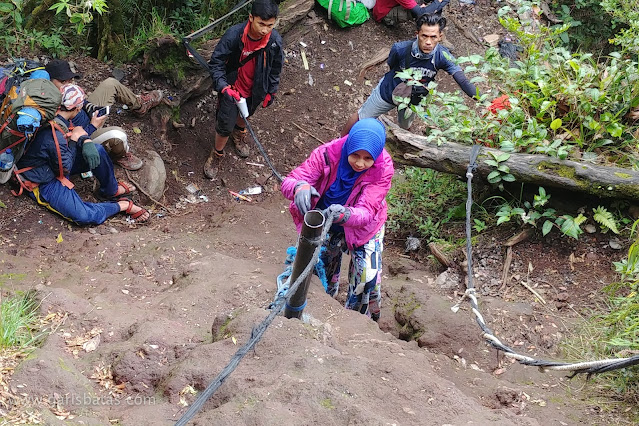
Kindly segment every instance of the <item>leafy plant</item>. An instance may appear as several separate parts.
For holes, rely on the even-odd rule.
[[[493,157],[484,161],[487,164],[495,168],[495,169],[488,174],[487,179],[490,184],[497,185],[502,192],[504,189],[503,182],[515,182],[515,177],[510,172],[509,167],[504,164],[502,164],[510,158],[510,154],[506,153],[497,153],[491,151],[487,152]]]
[[[600,224],[601,228],[604,233],[610,230],[615,234],[619,234],[616,221],[612,213],[608,211],[605,207],[599,206],[593,210],[593,219]]]
[[[533,204],[527,201],[523,202],[523,207],[514,207],[508,203],[503,203],[496,214],[498,218],[497,225],[510,221],[514,219],[523,224],[532,226],[536,228],[541,223],[542,234],[545,236],[556,226],[559,228],[562,234],[577,239],[579,235],[583,233],[580,225],[588,219],[581,213],[576,217],[568,215],[557,216],[555,209],[545,207],[550,198],[543,187],[539,187],[539,193],[534,196]]]
[[[485,221],[478,219],[474,218],[476,219],[473,219],[474,223],[473,228],[477,233],[480,233],[484,231],[488,226]]]
[[[506,152],[541,153],[562,159],[573,158],[587,158],[592,161],[613,162],[620,166],[639,167],[636,136],[639,131],[639,121],[626,119],[628,112],[639,105],[639,66],[637,61],[615,51],[604,57],[597,57],[589,53],[572,53],[563,46],[560,37],[570,26],[565,25],[551,29],[543,26],[534,32],[527,32],[527,24],[508,17],[509,6],[500,11],[503,17],[501,21],[508,31],[514,34],[523,48],[518,61],[502,58],[497,49],[489,48],[483,56],[473,55],[458,60],[475,83],[489,82],[491,88],[498,87],[501,93],[508,95],[509,107],[499,110],[491,107],[490,100],[496,96],[496,92],[484,92],[478,103],[479,110],[468,108],[458,93],[440,93],[435,83],[429,83],[427,100],[419,105],[410,107],[432,126],[426,140],[440,144],[450,141],[471,144],[479,142]],[[526,2],[518,2],[528,8]]]
[[[106,0],[60,0],[51,6],[50,6],[49,10],[54,10],[57,16],[63,12],[65,15],[69,17],[69,21],[75,28],[77,34],[82,34],[87,24],[91,23],[93,19],[93,13],[102,14],[108,10],[108,8]]]

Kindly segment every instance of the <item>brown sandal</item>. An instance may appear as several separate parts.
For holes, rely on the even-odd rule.
[[[128,205],[124,212],[125,213],[130,215],[131,219],[135,220],[137,224],[138,223],[145,223],[149,221],[151,217],[150,214],[147,209],[143,208],[144,207],[138,206],[141,210],[137,212],[132,214],[131,211],[135,205],[131,199],[123,198],[118,201],[124,201],[128,202]],[[142,219],[138,220],[138,218],[144,215],[145,213],[149,213],[148,217],[146,219]]]
[[[117,189],[116,191],[116,195],[113,196],[116,198],[121,197],[132,193],[138,190],[137,189],[134,185],[133,185],[125,181],[118,181],[118,190]],[[123,187],[124,188],[124,192],[120,194],[117,194],[117,192],[119,191],[119,187]]]

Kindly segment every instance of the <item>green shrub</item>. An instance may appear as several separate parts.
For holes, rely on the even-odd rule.
[[[465,184],[455,176],[417,167],[410,167],[397,173],[387,199],[389,206],[389,217],[387,223],[387,230],[399,238],[411,235],[429,242],[441,238],[443,225],[447,224],[454,219],[461,219],[465,217],[465,209],[464,205],[466,194]]]
[[[619,52],[612,52],[608,57],[597,57],[589,53],[572,53],[563,46],[559,38],[568,28],[567,24],[554,30],[542,26],[537,33],[526,32],[526,25],[508,16],[507,6],[500,11],[504,17],[501,22],[511,32],[515,34],[523,49],[517,62],[503,58],[495,48],[489,48],[484,55],[474,55],[458,59],[475,84],[487,82],[490,88],[499,88],[483,94],[476,109],[467,107],[458,93],[438,92],[436,83],[430,82],[428,98],[419,105],[410,107],[434,127],[427,136],[427,140],[440,144],[453,141],[470,145],[479,142],[506,152],[540,153],[561,159],[574,158],[590,161],[613,162],[620,166],[639,168],[637,136],[639,129],[639,122],[625,118],[631,108],[639,106],[639,67],[637,61]],[[500,94],[508,94],[510,106],[495,113],[488,112],[490,101]]]

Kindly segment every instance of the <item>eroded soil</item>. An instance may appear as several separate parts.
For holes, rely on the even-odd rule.
[[[8,207],[0,210],[0,289],[4,295],[35,288],[53,329],[44,344],[18,366],[6,392],[16,396],[14,413],[36,412],[42,424],[143,425],[172,424],[226,365],[238,348],[250,338],[252,328],[263,320],[276,289],[275,277],[282,271],[286,248],[295,244],[296,234],[285,201],[256,150],[247,161],[228,153],[221,181],[204,180],[201,170],[213,137],[214,93],[191,100],[181,108],[178,120],[185,127],[170,126],[162,142],[162,106],[141,119],[121,110],[108,120],[127,128],[132,148],[146,159],[146,149],[158,151],[167,168],[167,188],[160,202],[169,210],[140,194],[136,198],[151,209],[154,218],[148,226],[131,225],[120,215],[95,228],[75,227],[34,205],[27,197],[10,197],[7,187],[0,187],[0,198]],[[379,425],[514,424],[518,425],[625,424],[615,403],[600,404],[591,398],[590,385],[582,376],[569,380],[560,373],[546,373],[511,362],[486,345],[466,303],[456,315],[450,309],[463,293],[464,281],[458,270],[437,279],[443,270],[429,260],[427,248],[406,256],[402,242],[389,243],[385,253],[384,298],[380,324],[344,308],[325,294],[316,278],[312,282],[305,322],[277,317],[260,342],[197,415],[193,424],[282,425]],[[473,250],[475,280],[485,321],[502,341],[528,355],[561,360],[558,344],[585,311],[599,301],[600,289],[614,278],[611,265],[624,254],[609,247],[609,236],[591,233],[578,240],[534,237],[515,246],[507,286],[501,280],[505,251],[502,243],[519,230],[503,229],[480,235]],[[369,71],[365,82],[357,82],[358,67],[379,49],[414,34],[409,24],[391,30],[373,22],[347,30],[338,30],[318,12],[285,35],[287,58],[277,102],[267,110],[259,110],[251,122],[275,166],[283,175],[299,164],[316,145],[336,137],[344,121],[364,100],[386,69],[384,63]],[[456,3],[450,9],[460,23],[482,36],[498,28],[493,7],[485,3],[463,9]],[[161,87],[176,100],[182,92],[156,76],[146,76],[134,67],[125,67],[125,82],[134,88]],[[79,57],[75,60],[86,76],[82,83],[88,89],[110,74],[112,67]],[[459,56],[482,51],[451,25],[448,36]],[[265,192],[249,203],[236,201],[227,193],[252,186],[262,182]],[[197,184],[209,202],[190,203],[187,184]],[[91,198],[91,181],[75,180],[83,196]],[[310,70],[303,70],[299,42],[304,42]],[[439,75],[443,88],[457,89],[451,77]],[[544,300],[544,304],[520,283],[527,282]],[[457,263],[464,261],[461,251],[453,255]]]

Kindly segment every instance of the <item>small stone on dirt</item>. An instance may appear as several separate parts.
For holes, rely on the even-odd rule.
[[[494,47],[498,44],[500,37],[498,34],[488,34],[483,37],[484,41],[489,44],[489,45]]]
[[[617,239],[612,239],[609,241],[609,245],[612,249],[616,250],[620,250],[622,247],[620,243]]]

